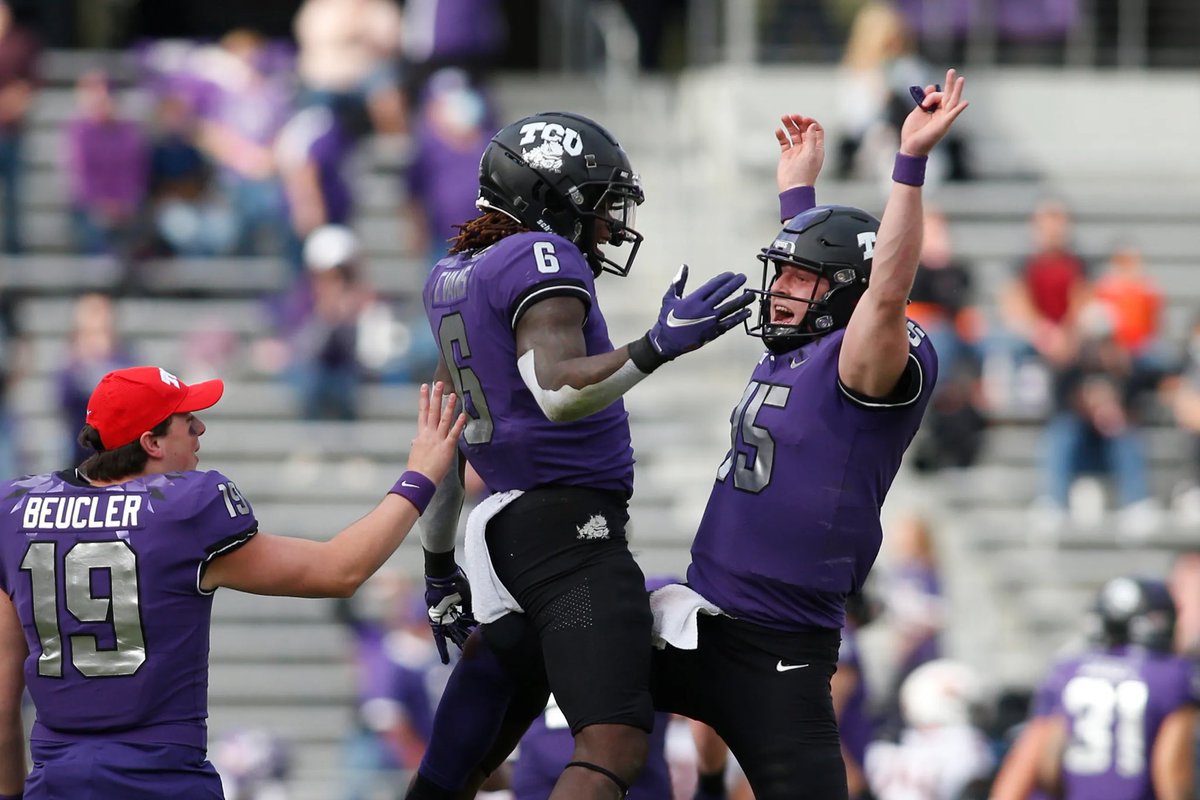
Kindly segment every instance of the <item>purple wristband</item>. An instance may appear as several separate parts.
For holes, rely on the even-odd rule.
[[[892,176],[893,181],[916,187],[922,186],[925,178],[925,170],[928,156],[912,156],[898,152],[896,156]]]
[[[421,473],[410,470],[403,473],[401,477],[389,491],[390,494],[396,494],[406,499],[416,507],[419,515],[423,513],[434,495],[436,488],[434,482]]]
[[[781,222],[785,223],[794,217],[811,209],[816,206],[815,187],[811,186],[800,186],[787,189],[779,194],[780,212]]]

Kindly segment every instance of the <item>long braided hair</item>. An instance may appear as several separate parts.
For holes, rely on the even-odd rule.
[[[482,249],[512,234],[528,231],[527,227],[499,211],[489,210],[477,217],[462,224],[453,225],[460,231],[451,241],[450,254]]]

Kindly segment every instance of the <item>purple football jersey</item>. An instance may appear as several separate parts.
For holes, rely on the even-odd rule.
[[[1166,716],[1183,706],[1200,704],[1200,694],[1195,665],[1185,658],[1131,647],[1087,652],[1056,663],[1035,697],[1034,715],[1058,714],[1066,718],[1070,729],[1063,757],[1064,799],[1104,798],[1108,800],[1154,800],[1149,761],[1157,734]]]
[[[12,597],[30,647],[24,675],[37,712],[34,738],[67,741],[103,736],[121,741],[206,747],[209,638],[212,596],[198,587],[207,561],[246,542],[258,528],[252,510],[233,482],[214,470],[153,475],[106,487],[90,487],[71,470],[6,482],[0,492],[0,588]]]
[[[880,509],[905,451],[917,431],[937,378],[937,358],[932,345],[917,324],[909,322],[910,359],[902,398],[873,401],[852,397],[838,378],[838,359],[845,330],[837,330],[785,354],[764,354],[731,417],[731,448],[720,468],[693,545],[688,580],[692,587],[732,616],[780,630],[801,630],[812,626],[835,629],[843,627],[846,595],[861,589],[881,544]]]
[[[546,711],[534,721],[521,740],[512,769],[512,789],[515,800],[546,800],[567,763],[572,760],[574,741],[566,719],[552,695]],[[671,715],[664,713],[655,713],[654,731],[649,736],[649,748],[644,769],[637,781],[633,783],[627,796],[628,800],[663,800],[672,797],[671,781],[665,751],[665,738]]]
[[[512,235],[481,251],[448,256],[434,267],[424,289],[424,302],[434,336],[453,376],[455,388],[471,418],[460,443],[468,459],[492,492],[559,484],[632,492],[633,460],[627,412],[621,399],[585,418],[567,423],[553,423],[545,416],[518,372],[515,331],[521,316],[537,302],[556,296],[577,297],[589,310],[583,329],[588,356],[613,351],[606,324],[595,299],[594,276],[582,254],[573,244],[556,235],[530,232]]]

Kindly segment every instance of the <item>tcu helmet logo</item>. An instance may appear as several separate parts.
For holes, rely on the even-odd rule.
[[[864,260],[873,260],[873,252],[876,240],[876,232],[872,231],[867,231],[858,234],[857,239],[859,246],[862,247],[864,252],[863,256]]]
[[[522,126],[520,130],[522,135],[519,144],[522,148],[522,158],[531,166],[553,172],[558,172],[562,169],[563,155],[577,156],[581,154],[583,147],[582,138],[576,130],[556,123],[532,122]],[[528,149],[523,149],[530,145],[535,145]]]

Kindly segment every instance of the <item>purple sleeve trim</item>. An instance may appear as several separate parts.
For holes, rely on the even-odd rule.
[[[780,220],[784,222],[816,206],[815,187],[809,186],[799,186],[784,191],[779,194],[780,212]]]
[[[420,472],[409,470],[404,473],[389,492],[403,497],[415,506],[419,515],[424,512],[436,490],[436,484]]]

